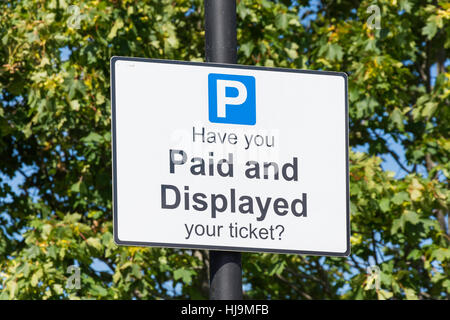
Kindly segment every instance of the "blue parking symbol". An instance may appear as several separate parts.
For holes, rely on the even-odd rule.
[[[213,123],[221,123],[247,125],[255,125],[256,121],[256,103],[255,80],[253,76],[222,74],[212,73],[208,75],[209,116],[209,121]]]

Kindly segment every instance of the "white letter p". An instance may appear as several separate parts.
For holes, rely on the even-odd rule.
[[[228,80],[217,80],[217,117],[222,118],[226,118],[226,105],[240,105],[246,101],[247,97],[247,90],[244,84],[238,81]],[[237,97],[226,97],[226,87],[232,87],[237,89],[238,93]]]

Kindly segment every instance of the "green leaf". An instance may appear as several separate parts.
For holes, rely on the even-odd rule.
[[[449,260],[450,260],[450,249],[446,248],[438,248],[440,249],[433,250],[431,257],[432,259],[436,259],[443,262]]]
[[[131,269],[131,273],[135,278],[140,279],[143,277],[143,273],[142,275],[141,270],[138,265],[134,264],[133,264]]]
[[[64,215],[64,222],[71,224],[73,224],[77,222],[81,219],[81,215],[78,213],[74,213],[72,214],[68,214]]]
[[[248,16],[251,14],[251,10],[247,7],[245,6],[244,1],[239,1],[237,4],[237,13],[242,20],[243,20]]]
[[[81,181],[78,181],[72,185],[70,190],[73,192],[77,193],[80,192],[80,187]]]
[[[422,255],[420,250],[418,249],[413,249],[409,254],[407,257],[408,261],[410,259],[414,260],[418,260]]]
[[[398,205],[403,204],[401,203],[408,202],[410,199],[408,193],[404,191],[402,191],[400,192],[395,194],[393,198],[392,197],[392,202]]]
[[[86,241],[88,245],[98,250],[100,250],[102,249],[102,245],[101,244],[100,239],[91,237],[86,240]]]
[[[391,118],[393,122],[399,129],[403,131],[404,127],[404,123],[403,122],[404,118],[402,113],[401,112],[398,108],[396,108],[392,111],[391,116]]]
[[[33,275],[31,279],[31,285],[34,287],[36,287],[38,284],[43,275],[43,273],[42,269],[38,269]]]
[[[399,5],[400,3],[400,7],[403,11],[404,9],[406,13],[410,13],[412,8],[412,5],[410,1],[408,0],[400,0]]]
[[[404,222],[402,218],[398,218],[393,221],[391,229],[391,234],[395,234],[397,233],[399,229],[403,228],[404,224]]]
[[[88,215],[89,218],[98,219],[103,215],[103,212],[99,210],[93,210],[95,211],[90,211]]]
[[[90,132],[89,135],[81,139],[84,143],[90,144],[102,142],[103,141],[103,137],[99,134],[95,132]]]
[[[424,117],[428,117],[428,118],[432,117],[436,110],[437,110],[438,104],[434,102],[427,102],[422,110],[421,115]]]
[[[240,46],[240,50],[243,52],[246,57],[250,57],[251,53],[255,46],[253,42],[250,41]]]
[[[285,30],[288,26],[288,18],[286,14],[278,14],[275,18],[275,26],[280,29],[283,30]]]
[[[404,222],[408,222],[414,225],[415,225],[420,221],[419,216],[418,214],[412,211],[406,211],[402,216]]]
[[[333,43],[329,45],[328,48],[327,58],[333,61],[334,60],[338,60],[338,61],[342,60],[343,56],[343,51],[342,47],[338,44],[337,43]]]
[[[44,224],[42,228],[42,237],[45,239],[47,239],[52,229],[52,226],[49,224]]]
[[[53,286],[53,290],[57,293],[55,294],[62,295],[64,292],[63,288],[61,284],[54,284]]]
[[[94,296],[97,296],[104,297],[108,295],[108,291],[102,286],[98,285],[94,285],[91,287],[91,291]]]
[[[294,59],[298,58],[298,51],[296,49],[290,48],[285,48],[285,52],[286,52],[289,58],[294,60]]]
[[[175,281],[180,279],[185,283],[190,283],[195,272],[194,271],[183,268],[178,268],[180,269],[175,270],[173,274],[174,278]]]
[[[382,289],[381,289],[377,291],[378,299],[381,300],[385,300],[389,299],[393,297],[393,293],[389,291]]]
[[[411,300],[418,300],[418,298],[416,294],[414,289],[410,288],[405,288],[404,291],[405,291],[406,299]]]
[[[384,212],[388,212],[390,208],[390,200],[387,198],[383,198],[380,202],[380,209]]]
[[[271,1],[267,0],[262,0],[261,3],[262,7],[266,9],[270,8],[274,5],[273,4]]]
[[[80,105],[78,100],[71,100],[70,102],[70,106],[72,110],[77,111],[81,110],[80,109]]]
[[[443,281],[442,286],[448,291],[450,291],[450,279],[447,279]]]
[[[269,272],[269,276],[273,276],[275,274],[280,275],[283,271],[285,267],[286,262],[284,261],[278,261],[278,262],[274,264],[272,268]]]
[[[57,251],[56,247],[52,245],[52,246],[49,247],[47,253],[50,258],[55,259],[57,258]]]
[[[6,287],[9,292],[9,297],[10,299],[14,299],[14,298],[18,292],[18,285],[16,281],[13,281],[11,280],[7,282],[7,286]]]
[[[114,273],[113,278],[112,278],[114,283],[118,283],[121,279],[122,278],[122,274],[118,271]]]
[[[39,247],[35,245],[30,245],[27,250],[27,254],[30,259],[33,259],[40,255],[40,251]]]
[[[97,92],[95,96],[96,98],[96,104],[99,105],[103,104],[105,102],[105,98],[103,94],[101,92]]]
[[[423,28],[422,30],[422,34],[426,36],[429,40],[433,38],[437,32],[438,28],[436,16],[432,15],[427,19],[427,23],[426,24]]]
[[[113,26],[110,31],[107,37],[108,40],[110,40],[116,37],[117,33],[118,30],[122,28],[123,28],[124,24],[123,20],[120,18],[119,18],[114,22]]]

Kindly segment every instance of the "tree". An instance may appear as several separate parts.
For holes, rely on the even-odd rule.
[[[14,0],[0,5],[1,46],[0,51],[0,173],[0,297],[4,299],[123,298],[206,298],[208,290],[208,256],[206,251],[127,247],[116,247],[112,238],[110,105],[109,94],[109,58],[114,55],[204,61],[203,0],[158,1],[80,1],[72,8],[66,0]],[[365,152],[350,152],[352,254],[347,258],[247,253],[243,255],[245,292],[246,298],[333,299],[347,298],[448,299],[450,294],[448,208],[449,149],[449,88],[450,6],[447,1],[379,0],[381,29],[373,29],[367,21],[374,12],[368,11],[371,1],[321,1],[315,7],[306,1],[240,0],[238,4],[238,23],[239,63],[244,64],[347,72],[349,76],[350,144],[354,151],[366,147]],[[66,288],[70,265],[80,266],[81,289]],[[382,168],[382,157],[390,156],[401,168],[397,175]],[[366,273],[371,264],[379,267],[379,276]],[[93,261],[103,261],[104,270],[98,270]],[[10,178],[19,183],[11,188]]]

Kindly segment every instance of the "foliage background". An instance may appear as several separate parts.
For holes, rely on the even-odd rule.
[[[66,0],[11,0],[0,4],[0,220],[0,299],[119,298],[123,299],[208,298],[208,260],[206,251],[119,247],[113,244],[111,206],[111,152],[109,78],[109,58],[114,55],[204,61],[203,0],[158,1],[77,1],[82,17],[77,21]],[[445,0],[380,0],[376,2],[381,10],[381,30],[371,30],[367,25],[369,1],[298,1],[238,0],[238,23],[239,63],[303,69],[346,71],[349,75],[350,123],[350,143],[354,151],[350,154],[352,253],[348,258],[337,258],[247,253],[243,255],[245,297],[267,299],[448,299],[450,294],[448,208],[449,149],[449,90],[450,4]],[[81,267],[81,289],[66,289],[67,267],[74,264]],[[379,290],[369,288],[375,279],[365,272],[369,265],[377,265],[381,269]],[[401,168],[397,174],[381,169],[381,157],[390,156]],[[79,28],[69,26],[79,21]]]

